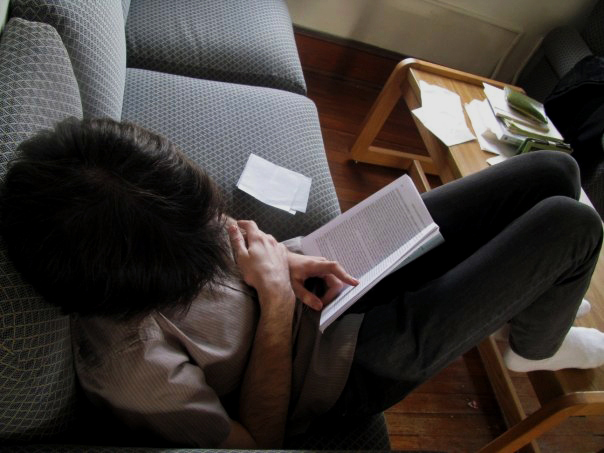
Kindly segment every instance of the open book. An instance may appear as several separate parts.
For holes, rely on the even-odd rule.
[[[336,260],[352,275],[361,282],[355,287],[346,287],[334,301],[324,307],[321,313],[320,328],[322,332],[349,307],[385,276],[423,254],[444,240],[410,178],[406,174],[380,190],[346,212],[302,239],[302,252],[307,255],[322,256],[330,260]]]

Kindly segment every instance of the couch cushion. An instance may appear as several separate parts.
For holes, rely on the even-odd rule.
[[[255,220],[261,228],[279,239],[306,234],[328,221],[339,213],[339,207],[326,159],[316,108],[308,98],[280,90],[196,79],[156,72],[129,68],[124,99],[123,119],[137,123],[169,138],[194,160],[207,170],[227,194],[231,214],[240,219],[247,218]],[[286,212],[263,204],[234,187],[251,152],[277,164],[311,177],[312,183],[307,212],[293,215]]]
[[[225,1],[221,0],[132,0],[129,12],[126,31],[128,51],[128,67],[148,69],[201,78],[284,89],[301,94],[307,92],[295,43],[290,16],[284,0]]]
[[[69,54],[80,89],[85,117],[102,117],[106,116],[119,120],[121,116],[121,110],[125,80],[126,55],[124,23],[124,11],[121,0],[11,0],[12,15],[34,21],[48,23],[57,29]]]
[[[67,428],[72,416],[75,391],[75,377],[72,360],[68,317],[61,315],[57,309],[45,303],[16,271],[7,256],[3,242],[0,237],[0,358],[0,439],[38,439],[58,433]],[[0,183],[4,180],[7,164],[14,156],[17,145],[39,130],[52,127],[54,123],[69,116],[82,117],[82,111],[77,83],[67,53],[57,32],[49,25],[29,22],[19,19],[10,19],[0,39]]]
[[[584,58],[592,55],[591,51],[576,29],[569,27],[557,27],[548,33],[543,42],[542,45],[546,58],[554,70],[558,78],[562,78],[566,74],[580,61]]]

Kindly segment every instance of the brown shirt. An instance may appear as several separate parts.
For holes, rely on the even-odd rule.
[[[132,428],[153,431],[173,443],[215,448],[229,435],[229,415],[223,404],[226,397],[238,390],[246,367],[259,315],[259,308],[250,288],[235,278],[222,283],[214,292],[202,291],[186,313],[169,315],[157,312],[142,319],[126,322],[119,322],[104,318],[72,318],[72,327],[76,368],[81,385],[93,402],[110,408],[115,415]],[[353,314],[342,317],[321,334],[318,329],[318,314],[298,301],[294,321],[294,346],[292,388],[288,434],[299,434],[316,415],[323,413],[333,405],[343,389],[350,368],[362,315]]]

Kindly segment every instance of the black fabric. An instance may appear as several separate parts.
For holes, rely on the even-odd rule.
[[[305,450],[333,450],[337,451],[350,450],[362,450],[387,451],[391,449],[384,413],[380,413],[375,415],[363,417],[351,417],[343,418],[333,417],[329,419],[321,418],[319,423],[314,424],[307,433],[286,440],[285,445],[286,449]]]
[[[604,132],[604,57],[590,56],[583,59],[561,79],[553,91],[544,103],[546,112],[565,139],[574,148],[573,156],[577,161],[581,170],[581,183],[586,192],[600,216],[604,218],[604,193],[602,189],[604,174],[604,149],[602,145],[602,139]]]
[[[580,193],[577,164],[566,154],[552,151],[536,151],[509,159],[505,162],[427,192],[422,197],[434,220],[440,227],[445,242],[382,280],[349,310],[362,310],[365,315],[358,337],[354,359],[344,391],[329,416],[360,416],[383,410],[398,402],[418,386],[509,321],[511,348],[523,357],[535,360],[551,357],[561,344],[572,324],[597,262],[602,239],[602,221],[592,209],[576,201]]]
[[[602,151],[600,142],[604,128],[604,58],[595,56],[587,56],[576,65],[559,81],[554,90],[546,99],[545,106],[546,112],[567,141],[581,154],[588,149]]]

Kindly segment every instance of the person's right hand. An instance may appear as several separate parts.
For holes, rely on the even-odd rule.
[[[285,246],[277,242],[273,236],[266,234],[259,229],[255,222],[242,220],[228,227],[229,235],[236,263],[242,274],[244,281],[249,285],[255,288],[258,293],[261,302],[275,298],[286,299],[293,295],[293,291],[290,281],[288,262],[288,252]]]
[[[318,311],[337,297],[345,285],[357,286],[359,281],[347,273],[341,265],[335,261],[330,261],[322,257],[308,256],[289,252],[288,257],[289,268],[291,283],[295,294],[303,303]],[[325,287],[325,292],[319,297],[304,287],[306,280],[313,277],[317,277],[323,280]]]

